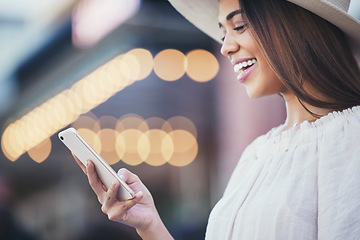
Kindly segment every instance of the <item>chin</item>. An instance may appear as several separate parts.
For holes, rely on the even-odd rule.
[[[254,99],[259,98],[265,96],[267,95],[261,94],[261,93],[257,91],[253,91],[253,90],[247,87],[246,88],[247,94],[250,98]]]
[[[260,91],[251,91],[251,89],[247,88],[246,87],[247,94],[250,98],[255,99],[267,96],[269,96],[279,93],[277,92],[269,92],[271,93]]]

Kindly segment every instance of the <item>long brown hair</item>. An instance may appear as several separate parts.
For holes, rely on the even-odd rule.
[[[313,106],[335,110],[342,110],[353,106],[360,105],[360,70],[348,44],[346,37],[342,31],[332,24],[318,16],[296,5],[284,0],[239,0],[240,5],[244,12],[244,17],[248,22],[251,31],[271,66],[287,88],[293,92],[304,106],[303,102]],[[304,85],[305,82],[310,85],[326,99],[314,95],[305,90]]]

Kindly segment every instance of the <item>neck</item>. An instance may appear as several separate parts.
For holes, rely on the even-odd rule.
[[[286,104],[286,108],[287,116],[285,124],[285,128],[290,128],[298,125],[305,121],[313,122],[313,121],[317,120],[317,117],[316,117],[309,112],[311,112],[319,116],[323,116],[331,112],[331,110],[317,107],[313,107],[303,102],[304,106],[302,106],[296,96],[291,93],[292,94],[288,93],[287,94],[283,94]],[[305,106],[309,111],[308,111],[303,107]]]

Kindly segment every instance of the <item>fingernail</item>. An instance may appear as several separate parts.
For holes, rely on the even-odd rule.
[[[113,181],[112,186],[115,187],[116,187],[117,183],[116,181]]]
[[[90,160],[87,160],[87,168],[89,166],[90,162]]]
[[[142,191],[140,191],[136,193],[135,196],[137,198],[141,198],[143,195]]]

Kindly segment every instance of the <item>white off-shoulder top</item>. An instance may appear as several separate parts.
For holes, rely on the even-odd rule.
[[[333,112],[313,122],[304,122],[296,128],[279,133],[280,126],[259,137],[247,147],[234,171],[223,196],[211,212],[206,233],[206,240],[218,239],[225,240],[229,239],[244,240],[308,240],[315,239],[330,240],[334,239],[345,240],[360,239],[360,105],[340,112]]]

